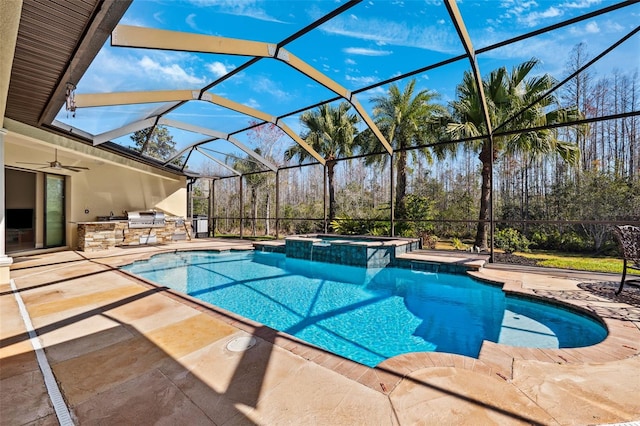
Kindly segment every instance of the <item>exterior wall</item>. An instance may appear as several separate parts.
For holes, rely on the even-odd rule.
[[[169,216],[185,217],[187,212],[187,194],[185,177],[130,160],[94,147],[18,123],[7,119],[5,123],[9,131],[5,140],[5,166],[66,176],[66,241],[68,246],[74,248],[78,246],[77,223],[96,221],[98,216],[123,216],[125,211],[150,210],[154,209],[162,211]],[[54,149],[58,149],[58,158],[60,162],[90,168],[79,172],[47,168],[39,170],[38,165],[21,164],[22,162],[45,163],[54,160]],[[36,248],[43,246],[43,235],[39,231],[36,236]],[[37,189],[36,200],[44,199],[43,188],[41,184]],[[36,207],[41,218],[43,205],[39,202]]]
[[[70,178],[71,183],[70,202],[68,213],[67,222],[73,223],[95,221],[98,216],[126,216],[126,211],[150,210],[155,209],[160,210],[171,216],[185,217],[187,201],[186,183],[185,179],[168,180],[126,169],[119,168],[106,164],[100,165],[90,165],[91,170],[74,174]],[[68,240],[72,248],[76,246],[78,240]]]
[[[5,138],[8,132],[4,128],[4,117],[6,109],[6,103],[16,43],[16,39],[18,31],[22,7],[22,0],[0,0],[0,119],[0,185],[3,195],[5,183],[4,176],[5,152]],[[10,266],[13,260],[5,254],[5,213],[4,196],[0,198],[0,286],[9,283],[10,277]]]
[[[6,99],[8,91],[16,43],[16,39],[18,31],[22,7],[22,0],[0,0],[0,40],[3,40],[0,44],[0,129],[4,127],[4,116],[6,108]]]

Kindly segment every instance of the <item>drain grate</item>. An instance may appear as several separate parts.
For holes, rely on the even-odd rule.
[[[239,337],[235,338],[228,342],[226,346],[229,351],[234,352],[243,352],[249,349],[254,346],[255,346],[256,342],[256,338],[249,336]]]

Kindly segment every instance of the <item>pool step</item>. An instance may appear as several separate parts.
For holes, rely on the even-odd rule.
[[[412,269],[420,269],[420,263],[424,264],[425,271],[434,269],[425,265],[438,265],[438,268],[432,272],[455,272],[478,271],[483,268],[489,257],[488,255],[472,255],[453,252],[440,252],[428,250],[414,250],[414,251],[396,256],[396,261],[400,264],[397,266],[407,267],[405,263],[409,263]]]
[[[281,240],[275,241],[267,241],[253,242],[254,250],[264,252],[280,253],[284,254],[286,250],[285,242]]]

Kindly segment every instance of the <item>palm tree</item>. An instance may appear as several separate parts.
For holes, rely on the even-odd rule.
[[[575,164],[579,161],[579,148],[574,144],[558,140],[556,132],[551,129],[546,129],[506,135],[501,134],[512,130],[535,128],[546,125],[573,121],[581,118],[580,112],[575,109],[560,108],[555,97],[549,94],[545,95],[554,85],[554,79],[548,75],[527,78],[532,69],[539,63],[536,58],[516,66],[510,74],[505,67],[494,70],[483,82],[489,117],[495,132],[492,152],[476,83],[471,72],[465,72],[462,83],[457,86],[457,100],[451,103],[453,120],[447,127],[447,131],[453,138],[467,138],[482,137],[465,143],[466,148],[477,152],[482,165],[482,179],[479,217],[475,245],[483,249],[487,249],[488,243],[487,239],[491,190],[491,163],[504,153],[509,154],[519,152],[533,155],[558,154],[568,163]]]
[[[330,104],[322,104],[317,110],[307,111],[302,114],[300,118],[301,123],[306,129],[300,137],[326,160],[326,170],[328,183],[329,201],[329,220],[334,221],[336,214],[334,170],[337,158],[351,155],[354,147],[354,138],[357,132],[356,125],[359,121],[359,117],[353,113],[349,113],[351,106],[348,102],[341,102],[337,107]],[[301,163],[311,156],[305,149],[298,144],[294,144],[285,151],[284,155],[286,161],[297,157]]]
[[[403,91],[395,84],[391,85],[386,95],[370,98],[374,105],[373,110],[374,119],[394,150],[396,175],[395,212],[395,217],[402,219],[406,218],[406,209],[405,200],[407,184],[407,173],[408,153],[407,148],[423,145],[431,141],[435,141],[434,127],[446,113],[445,108],[432,102],[439,97],[437,93],[427,90],[422,90],[414,95],[416,80],[412,79],[405,87]],[[360,143],[364,144],[363,151],[370,153],[380,151],[380,144],[369,132],[368,136],[361,138]],[[425,149],[409,150],[412,156],[421,155],[425,157],[428,162],[432,161],[431,151]],[[390,156],[367,156],[367,163],[380,162],[385,163]]]

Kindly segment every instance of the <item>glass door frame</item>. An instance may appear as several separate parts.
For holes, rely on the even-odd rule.
[[[61,247],[66,245],[66,175],[53,174],[44,172],[44,181],[43,230],[43,246],[46,248]],[[59,213],[59,221],[55,227],[60,229],[60,234],[56,241],[51,241],[51,237],[49,234],[51,230],[49,220],[53,214],[49,211],[50,207],[49,203],[54,200],[49,199],[49,186],[50,179],[53,179],[61,181],[60,198],[57,205],[60,209]]]

